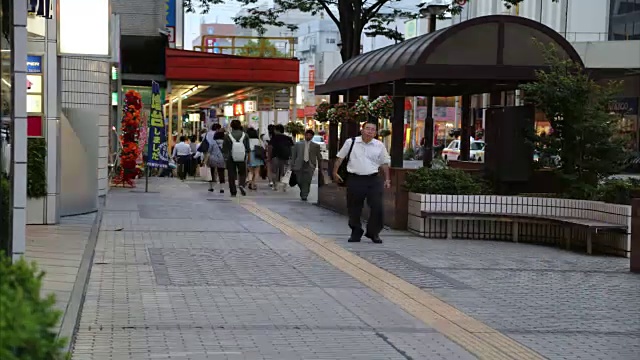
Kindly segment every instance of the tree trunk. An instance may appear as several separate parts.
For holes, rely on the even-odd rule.
[[[350,1],[339,1],[340,24],[339,28],[341,39],[342,47],[340,51],[343,63],[354,57],[358,56],[360,53],[361,37],[364,26],[361,16],[362,12],[360,8],[354,9]]]

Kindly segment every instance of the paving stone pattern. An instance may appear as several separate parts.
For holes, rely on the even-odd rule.
[[[474,240],[430,240],[390,231],[383,232],[384,244],[378,245],[365,241],[358,243],[346,243],[347,236],[335,229],[341,227],[348,233],[346,219],[341,216],[339,222],[332,224],[330,232],[325,228],[325,237],[334,238],[338,243],[374,264],[428,291],[468,314],[551,359],[612,360],[640,360],[640,275],[628,273],[629,259],[591,256],[543,246]],[[302,203],[281,204],[270,199],[258,199],[258,203],[303,226],[315,220],[305,221],[301,214],[310,219],[323,219],[335,216],[329,211]]]
[[[113,188],[108,196],[95,256],[73,353],[73,360],[122,359],[272,359],[277,360],[300,359],[434,359],[475,359],[469,353],[359,282],[320,259],[306,248],[248,212],[236,202],[206,191],[206,185],[159,178],[150,180],[153,193]]]

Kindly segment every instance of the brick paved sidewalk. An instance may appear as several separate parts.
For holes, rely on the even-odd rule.
[[[302,244],[250,211],[240,200],[206,192],[204,184],[159,178],[151,180],[150,193],[127,189],[113,189],[107,197],[95,257],[73,353],[73,359],[324,359],[328,360],[341,359],[475,359],[466,350],[361,282],[323,260]],[[282,196],[266,192],[251,194],[254,199]]]
[[[65,317],[69,317],[69,321],[73,322],[77,313],[76,309],[72,309],[67,312],[74,286],[78,277],[80,266],[90,235],[96,217],[96,213],[62,218],[59,225],[28,225],[26,231],[26,249],[25,256],[26,260],[35,262],[40,270],[44,271],[45,275],[41,292],[43,296],[53,293],[56,297],[55,307],[63,313],[59,326]],[[71,335],[66,333],[60,336],[67,337]]]
[[[309,204],[294,200],[296,192],[292,191],[287,198],[281,195],[281,199],[258,197],[254,199],[258,206],[278,214],[297,225],[301,229],[307,229],[431,294],[516,341],[550,359],[578,359],[629,360],[640,359],[640,276],[628,273],[629,259],[591,256],[563,251],[555,248],[506,242],[430,240],[395,231],[383,231],[384,244],[378,245],[365,241],[361,243],[347,243],[349,231],[345,217]]]

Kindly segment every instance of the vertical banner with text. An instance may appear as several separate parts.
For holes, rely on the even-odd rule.
[[[168,162],[167,141],[166,130],[163,118],[160,90],[160,86],[155,80],[152,84],[152,90],[150,118],[148,123],[147,162],[147,167],[164,168],[168,167]]]

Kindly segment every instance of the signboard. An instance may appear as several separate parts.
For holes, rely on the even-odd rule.
[[[309,66],[309,71],[308,76],[309,78],[308,91],[313,92],[315,91],[315,70],[313,66]]]
[[[608,107],[608,111],[616,113],[634,115],[639,115],[638,106],[638,98],[630,97],[626,97],[624,98],[618,98],[613,100],[609,102]]]
[[[148,129],[147,156],[147,167],[166,168],[168,165],[167,141],[166,130],[163,118],[160,89],[160,85],[156,82],[152,82],[152,86],[151,109]]]
[[[175,44],[175,32],[177,19],[176,16],[177,11],[176,10],[176,0],[165,0],[165,28],[169,34],[168,39],[170,44]]]
[[[44,137],[44,118],[42,114],[36,115],[27,115],[27,137]]]
[[[290,93],[289,89],[285,89],[278,91],[275,93],[275,97],[274,106],[276,109],[289,109],[290,105]]]
[[[244,105],[241,103],[237,103],[233,105],[233,115],[235,116],[239,116],[244,115]]]
[[[260,111],[271,111],[273,108],[273,97],[268,95],[267,95],[260,97],[260,99],[258,109]]]
[[[228,106],[224,106],[224,116],[227,117],[232,117],[234,113],[234,107],[232,106],[226,105]]]
[[[43,57],[39,55],[27,55],[27,65],[26,69],[27,73],[32,73],[30,74],[38,73],[42,73],[42,59]]]
[[[58,44],[60,54],[107,56],[110,54],[110,21],[111,17],[110,4],[110,0],[58,0],[59,27]]]
[[[254,101],[250,101],[250,100],[244,102],[244,109],[246,113],[256,112],[256,102]]]

